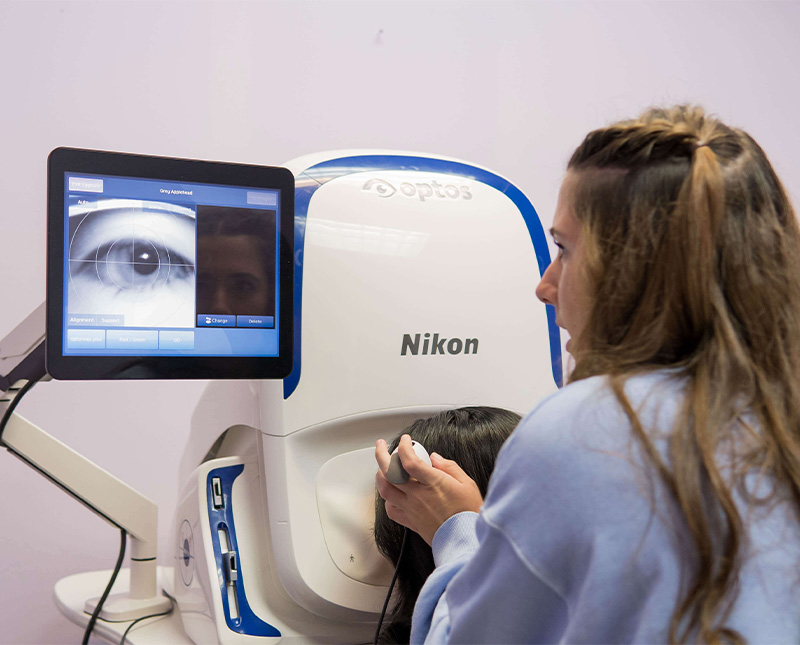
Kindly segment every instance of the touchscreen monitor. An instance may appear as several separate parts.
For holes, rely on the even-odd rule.
[[[48,158],[47,371],[58,379],[284,378],[291,370],[294,215],[294,177],[286,168],[178,159],[58,147]]]

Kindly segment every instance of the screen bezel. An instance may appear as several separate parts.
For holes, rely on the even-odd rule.
[[[294,218],[294,176],[287,168],[151,156],[114,152],[61,147],[52,151],[48,158],[47,279],[47,302],[46,364],[48,373],[54,378],[65,380],[159,379],[283,379],[291,372],[293,356]],[[275,190],[280,190],[278,285],[279,289],[277,322],[279,335],[277,356],[87,356],[64,355],[62,346],[64,335],[64,239],[66,222],[65,211],[65,173],[78,173]]]

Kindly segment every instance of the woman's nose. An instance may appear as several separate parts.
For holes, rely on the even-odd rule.
[[[538,299],[544,303],[555,306],[557,299],[558,269],[556,265],[558,260],[556,259],[548,266],[543,275],[540,282],[537,287],[535,293]]]
[[[229,301],[230,299],[228,294],[224,285],[220,284],[215,286],[212,303],[212,311],[209,313],[218,314],[231,314],[235,313],[232,308]]]

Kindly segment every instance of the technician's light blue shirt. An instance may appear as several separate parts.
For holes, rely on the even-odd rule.
[[[602,376],[570,384],[542,402],[518,427],[500,452],[482,513],[461,513],[449,519],[437,532],[432,544],[437,567],[422,589],[414,612],[411,643],[662,643],[667,642],[669,622],[685,583],[681,574],[694,565],[693,544],[682,516],[630,430],[630,424]],[[740,507],[747,533],[739,595],[727,623],[752,643],[800,643],[800,528],[789,501],[780,501],[775,506]],[[681,402],[682,382],[662,372],[629,379],[626,392],[642,423],[662,455]]]

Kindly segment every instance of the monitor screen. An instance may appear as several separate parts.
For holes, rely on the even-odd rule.
[[[284,378],[291,369],[294,208],[294,177],[288,169],[282,168],[178,159],[76,149],[58,148],[49,155],[48,181],[47,368],[53,378],[72,379],[147,378]]]

